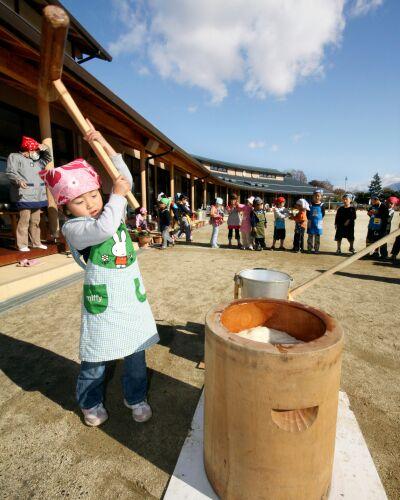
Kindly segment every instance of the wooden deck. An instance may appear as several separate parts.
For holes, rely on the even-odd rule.
[[[23,259],[30,259],[43,257],[45,256],[59,253],[62,250],[61,245],[52,243],[46,245],[48,246],[47,250],[33,249],[29,252],[21,252],[15,249],[9,242],[2,240],[0,243],[0,267],[15,263]]]

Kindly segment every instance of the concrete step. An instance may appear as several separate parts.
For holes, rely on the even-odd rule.
[[[81,268],[72,259],[60,254],[56,254],[38,259],[38,264],[31,267],[18,267],[14,264],[0,268],[0,303],[20,295],[80,272]]]

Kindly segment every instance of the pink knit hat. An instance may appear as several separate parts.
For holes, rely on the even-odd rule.
[[[91,165],[89,165],[83,158],[79,158],[67,164],[53,169],[39,171],[39,175],[51,192],[57,204],[60,205],[66,204],[79,196],[83,194],[100,188],[100,177]]]

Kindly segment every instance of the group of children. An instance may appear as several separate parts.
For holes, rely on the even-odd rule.
[[[267,213],[272,211],[274,216],[273,238],[270,250],[285,250],[286,228],[286,219],[295,221],[292,251],[299,252],[319,253],[321,236],[323,232],[323,220],[325,216],[325,208],[322,201],[323,191],[319,188],[314,191],[311,203],[303,198],[298,199],[294,211],[287,208],[285,198],[281,196],[274,201],[272,208],[264,204],[262,198],[250,196],[244,204],[239,203],[237,194],[231,194],[225,210],[222,198],[217,197],[210,209],[210,223],[212,227],[210,242],[211,248],[218,248],[218,239],[219,229],[224,220],[225,211],[228,213],[227,223],[228,227],[228,243],[230,248],[234,238],[239,248],[259,251],[267,249],[266,241]],[[165,249],[169,245],[174,245],[176,239],[184,234],[188,243],[192,242],[191,225],[192,212],[186,195],[178,194],[173,200],[162,193],[158,196],[159,224],[163,239],[161,249]],[[367,244],[373,243],[390,232],[394,209],[399,200],[393,196],[382,202],[377,195],[372,195],[368,214],[370,218],[368,227]],[[353,201],[354,197],[350,192],[342,196],[342,204],[337,210],[335,218],[335,240],[337,244],[336,254],[342,254],[342,240],[347,239],[349,243],[349,252],[354,254],[354,229],[357,216]],[[140,209],[136,217],[136,227],[146,228],[146,210]],[[374,251],[373,257],[388,258],[387,244]],[[397,259],[399,240],[392,250],[392,259]],[[308,235],[305,249],[305,234]]]
[[[296,209],[294,213],[286,207],[286,201],[284,197],[278,197],[275,201],[272,209],[264,205],[262,198],[252,196],[247,199],[245,204],[240,204],[237,195],[231,194],[227,208],[228,216],[227,222],[228,226],[228,243],[231,248],[234,232],[238,248],[261,251],[267,249],[266,240],[267,212],[272,210],[274,217],[273,243],[270,249],[275,251],[278,241],[280,250],[285,250],[284,244],[286,237],[286,219],[293,220],[295,224],[293,246],[293,251],[298,252],[304,251],[304,237],[306,230],[308,234],[307,247],[309,252],[319,253],[320,237],[322,233],[322,222],[325,212],[322,202],[322,191],[318,189],[314,192],[312,204],[308,203],[305,199],[301,198],[296,202]],[[215,209],[222,213],[222,199],[217,199],[211,210],[211,218]],[[217,247],[216,239],[212,237],[211,246]]]
[[[250,197],[246,200],[246,204],[240,204],[236,195],[231,195],[227,208],[228,216],[227,220],[228,228],[228,244],[231,248],[234,234],[239,248],[251,250],[267,250],[265,233],[267,225],[266,213],[272,210],[274,217],[274,226],[271,250],[275,250],[279,241],[279,250],[285,250],[284,243],[286,236],[286,219],[293,220],[295,224],[292,251],[297,252],[319,253],[320,245],[320,238],[323,233],[323,220],[325,216],[325,208],[322,202],[323,190],[315,189],[311,203],[302,198],[296,201],[296,211],[291,211],[285,207],[286,201],[282,196],[276,199],[271,210],[259,197]],[[385,202],[381,201],[377,195],[372,195],[371,200],[371,206],[368,211],[369,219],[367,238],[367,244],[372,243],[390,233],[394,209],[400,200],[393,196],[388,198]],[[335,218],[335,240],[337,244],[336,254],[342,254],[342,240],[347,239],[349,243],[349,252],[355,254],[354,235],[355,221],[357,217],[355,208],[352,204],[354,197],[351,193],[345,193],[342,198],[343,203],[337,210]],[[211,223],[215,226],[214,214],[218,212],[218,227],[222,222],[222,199],[217,198],[211,209]],[[373,253],[372,257],[388,258],[388,250],[385,243]],[[400,252],[400,239],[398,238],[393,247],[391,256],[394,262]],[[213,248],[217,247],[217,232],[213,229],[211,244]],[[307,248],[304,247],[304,240],[307,232]]]

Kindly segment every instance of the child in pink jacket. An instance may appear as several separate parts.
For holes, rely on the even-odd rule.
[[[246,200],[246,205],[239,205],[239,209],[243,215],[240,230],[242,237],[242,247],[245,251],[245,249],[253,250],[253,245],[251,233],[252,232],[251,221],[251,214],[253,210],[253,205],[254,199],[253,195]]]

